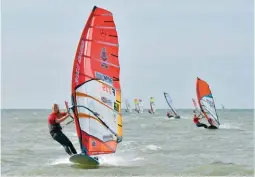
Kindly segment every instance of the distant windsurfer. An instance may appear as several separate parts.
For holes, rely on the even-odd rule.
[[[143,113],[143,103],[141,99],[138,100],[139,109],[139,113]]]
[[[205,124],[199,122],[199,120],[203,118],[201,111],[200,114],[197,116],[195,109],[193,112],[194,114],[193,122],[195,123],[197,127],[202,127],[207,128],[209,127]]]
[[[49,116],[48,118],[48,122],[50,134],[54,140],[55,140],[61,144],[64,148],[66,152],[70,155],[77,154],[77,153],[73,145],[70,140],[66,137],[62,131],[62,127],[61,127],[60,123],[67,119],[70,115],[68,113],[60,112],[59,108],[57,104],[53,104],[52,108],[52,112]]]
[[[155,114],[153,107],[155,107],[155,102],[153,97],[150,97],[150,107],[152,108],[147,111],[151,114]]]
[[[172,116],[170,112],[167,112],[167,117],[169,118],[174,117],[173,114]]]

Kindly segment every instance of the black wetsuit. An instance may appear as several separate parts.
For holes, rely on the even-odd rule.
[[[202,127],[207,128],[209,127],[205,124],[199,122],[199,123],[196,124],[197,127]]]
[[[62,131],[62,128],[59,123],[51,124],[49,120],[49,130],[51,135],[53,139],[60,143],[64,148],[66,152],[70,155],[77,154],[77,153],[73,145],[70,140],[66,137]]]
[[[219,129],[215,126],[211,125],[206,128],[210,129]]]
[[[207,129],[219,129],[217,127],[212,125],[208,126],[207,125],[202,123],[199,123],[195,125],[198,127],[203,127]]]
[[[175,117],[169,113],[167,113],[167,116],[168,118]]]

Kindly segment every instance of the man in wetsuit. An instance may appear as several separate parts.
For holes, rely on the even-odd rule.
[[[200,118],[201,120],[200,116],[202,116],[201,111],[200,113],[197,117],[196,112],[195,110],[193,111],[194,115],[193,122],[195,123],[197,127],[202,127],[207,128],[209,127],[205,124],[199,122]]]
[[[168,118],[175,117],[169,113],[171,112],[167,112],[167,116]]]
[[[65,150],[70,156],[77,153],[73,145],[70,140],[66,137],[62,131],[62,126],[61,128],[60,123],[67,119],[70,115],[67,113],[61,113],[57,104],[53,104],[52,108],[52,112],[49,116],[48,119],[48,123],[50,134],[54,140],[55,140],[61,144],[64,148]]]

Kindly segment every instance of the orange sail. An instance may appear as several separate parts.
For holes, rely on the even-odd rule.
[[[75,124],[77,134],[80,144],[82,153],[93,155],[110,153],[114,153],[117,147],[117,143],[121,141],[122,137],[121,94],[119,74],[120,72],[118,53],[119,48],[117,32],[112,13],[104,9],[95,6],[92,11],[88,19],[81,36],[76,53],[73,66],[72,81],[72,100]]]
[[[208,84],[204,81],[199,78],[197,78],[196,89],[197,93],[197,97],[200,108],[203,113],[210,124],[214,126],[219,127],[220,124],[219,121],[215,106],[214,100],[210,89]]]

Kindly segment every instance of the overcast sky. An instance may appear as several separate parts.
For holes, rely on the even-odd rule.
[[[253,10],[254,6],[252,0],[127,0],[78,0],[74,1],[66,0],[2,0],[2,67],[1,102],[3,108],[50,108],[53,102],[57,102],[64,106],[63,100],[70,100],[71,76],[73,60],[81,33],[88,17],[94,5],[107,9],[113,13],[119,37],[120,51],[119,55],[121,70],[121,82],[123,103],[126,98],[133,104],[133,97],[140,97],[146,102],[145,107],[149,106],[149,97],[154,95],[156,104],[160,108],[167,107],[163,94],[164,91],[169,93],[176,108],[192,108],[192,98],[196,96],[195,87],[197,76],[208,82],[211,88],[217,107],[223,104],[228,108],[253,108],[254,75],[253,48]]]

